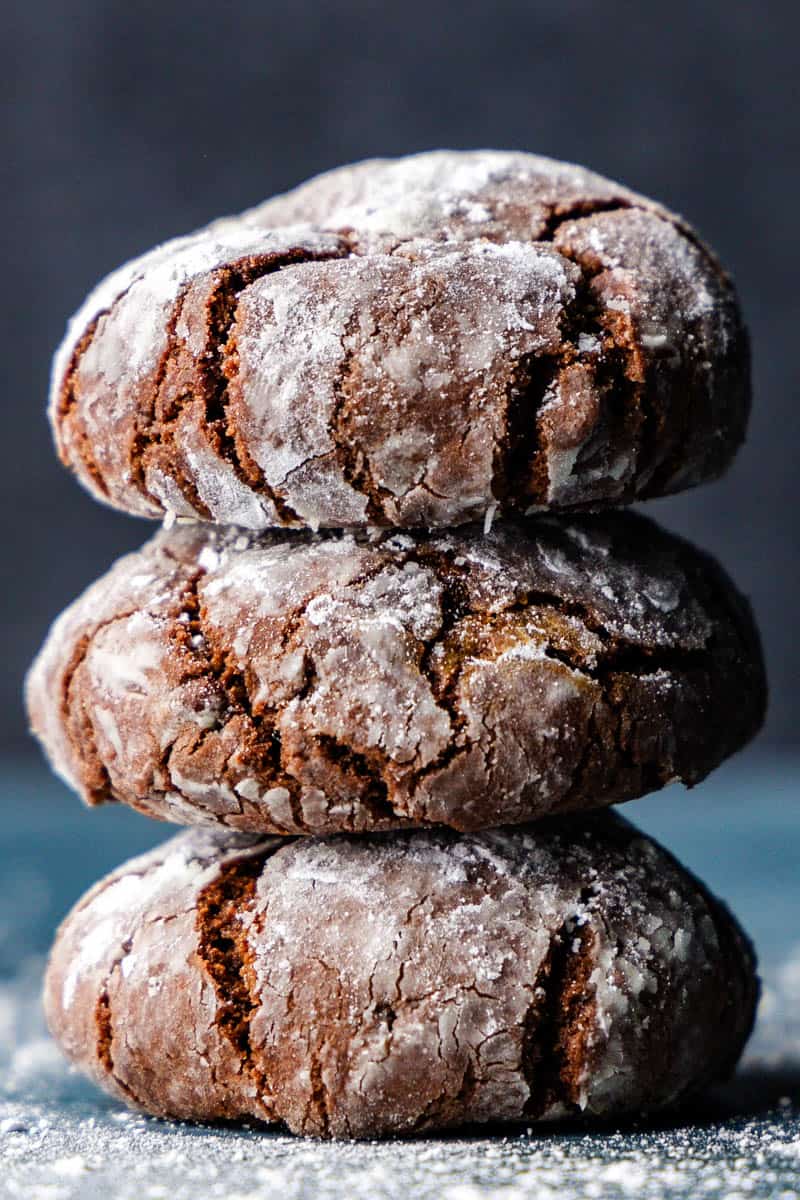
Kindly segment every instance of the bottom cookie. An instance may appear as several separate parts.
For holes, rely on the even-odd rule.
[[[475,1122],[531,1122],[578,1115],[617,1117],[659,1108],[732,1071],[751,1027],[758,990],[751,947],[730,913],[665,851],[621,818],[605,813],[471,835],[421,831],[291,841],[193,829],[123,866],[90,891],[62,924],[48,967],[45,1002],[50,1028],[70,1059],[121,1100],[158,1116],[204,1121],[252,1119],[284,1123],[296,1133],[334,1138],[418,1133]]]

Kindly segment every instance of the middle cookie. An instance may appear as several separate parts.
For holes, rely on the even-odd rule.
[[[760,648],[748,606],[714,561],[640,516],[620,513],[568,522],[549,518],[431,536],[404,534],[248,534],[196,524],[161,532],[139,552],[122,559],[56,622],[27,683],[32,723],[57,769],[91,804],[117,799],[162,820],[289,834],[374,830],[437,823],[463,830],[529,821],[552,812],[593,808],[631,799],[677,778],[693,784],[754,734],[763,717],[765,686]]]

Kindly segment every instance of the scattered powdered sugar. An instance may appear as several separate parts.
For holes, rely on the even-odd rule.
[[[797,1080],[800,1070],[799,975],[800,945],[793,945],[783,965],[766,978],[771,1012],[762,1007],[754,1041],[739,1082],[719,1091],[720,1101],[698,1122],[691,1117],[624,1130],[563,1131],[475,1134],[379,1143],[323,1143],[294,1138],[278,1132],[208,1128],[158,1121],[124,1110],[67,1069],[45,1031],[37,998],[42,963],[30,960],[13,982],[0,983],[0,1156],[3,1196],[22,1200],[196,1200],[198,1193],[210,1200],[341,1200],[527,1200],[684,1200],[688,1196],[714,1200],[796,1200],[800,1192],[800,1111],[781,1096],[777,1080],[769,1094],[768,1074],[756,1075],[754,1061],[765,1041],[784,1047],[772,1067]]]
[[[0,981],[0,1192],[16,1200],[152,1200],[261,1200],[275,1195],[290,1200],[409,1200],[627,1200],[684,1200],[688,1196],[719,1200],[798,1200],[800,1110],[788,1100],[800,1090],[800,944],[795,941],[768,957],[763,969],[764,989],[755,1032],[737,1077],[694,1110],[667,1121],[646,1121],[626,1129],[553,1127],[511,1134],[498,1129],[396,1142],[324,1144],[268,1130],[226,1129],[157,1121],[127,1111],[67,1067],[45,1030],[39,999],[43,959],[27,951],[31,936],[26,922],[33,911],[51,924],[65,903],[64,895],[51,896],[51,878],[17,877],[5,865],[0,882],[0,949],[14,947]],[[642,917],[640,942],[650,939],[663,922]],[[502,857],[487,840],[481,852],[501,870]],[[719,848],[726,855],[738,839],[730,832]],[[25,892],[26,906],[13,905],[12,896]],[[774,901],[764,895],[772,928]],[[762,775],[758,794],[771,794]],[[452,863],[454,880],[466,864]],[[733,828],[742,813],[733,804]],[[718,798],[714,813],[727,811]]]
[[[719,1142],[717,1128],[667,1131],[653,1138],[621,1133],[605,1137],[525,1136],[485,1139],[462,1138],[379,1145],[298,1143],[280,1135],[237,1134],[215,1129],[199,1137],[189,1129],[176,1131],[134,1116],[120,1122],[103,1113],[91,1127],[83,1114],[70,1115],[60,1138],[44,1111],[36,1111],[32,1129],[20,1139],[10,1169],[16,1188],[8,1194],[52,1200],[100,1200],[112,1193],[117,1200],[181,1200],[201,1194],[211,1200],[263,1200],[277,1196],[290,1200],[406,1200],[578,1200],[629,1197],[645,1200],[676,1200],[693,1195],[718,1200],[770,1197],[792,1200],[797,1196],[793,1167],[783,1151],[785,1134],[776,1120],[747,1121]],[[35,1151],[29,1164],[18,1162],[21,1148]]]

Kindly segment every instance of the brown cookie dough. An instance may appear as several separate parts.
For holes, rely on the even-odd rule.
[[[606,506],[679,490],[720,474],[743,439],[749,407],[748,343],[731,282],[690,228],[659,206],[588,171],[530,155],[501,152],[437,152],[391,162],[373,161],[332,172],[244,214],[158,248],[105,279],[76,315],[54,363],[51,412],[61,456],[96,496],[128,511],[156,517],[166,512],[248,527],[446,526],[483,518],[485,513]]]
[[[182,1119],[283,1121],[296,1133],[335,1138],[405,1134],[475,1122],[530,1122],[577,1116],[615,1117],[659,1108],[731,1072],[751,1027],[757,990],[752,949],[729,912],[659,846],[617,817],[602,815],[471,835],[420,831],[347,838],[254,841],[231,833],[187,832],[111,874],[80,902],[61,928],[46,978],[46,1009],[51,1029],[69,1058],[115,1097],[154,1114]]]
[[[241,830],[290,834],[362,831],[434,823],[465,830],[529,821],[549,813],[598,807],[639,796],[676,778],[692,784],[753,736],[762,719],[766,693],[761,652],[748,605],[712,560],[632,512],[567,520],[551,517],[437,534],[244,533],[196,523],[161,532],[141,551],[122,559],[57,620],[29,677],[30,718],[56,769],[91,804],[116,799],[159,818],[186,824],[219,823]]]

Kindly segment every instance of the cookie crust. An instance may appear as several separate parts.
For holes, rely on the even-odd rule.
[[[57,620],[28,678],[30,720],[58,772],[92,805],[116,799],[155,817],[183,824],[218,823],[245,831],[311,835],[442,823],[461,831],[524,822],[555,812],[594,808],[634,798],[678,778],[691,785],[754,735],[764,715],[765,683],[760,647],[748,605],[714,561],[632,512],[572,520],[546,518],[436,534],[243,533],[194,523],[161,532],[139,552],[122,559]]]
[[[735,292],[716,260],[685,223],[657,205],[587,170],[530,155],[489,152],[436,152],[394,161],[377,160],[334,171],[252,210],[160,247],[106,278],[77,313],[53,364],[51,413],[60,455],[95,496],[127,511],[158,517],[167,512],[256,529],[268,527],[448,526],[483,519],[485,513],[603,507],[678,490],[720,475],[743,439],[749,408],[749,351]]]
[[[325,1137],[362,1137],[416,1133],[477,1122],[535,1122],[584,1116],[619,1117],[660,1108],[731,1072],[751,1027],[757,990],[752,949],[728,911],[656,844],[619,818],[605,815],[465,836],[429,831],[348,838],[256,841],[228,833],[186,832],[103,880],[80,902],[59,931],[47,974],[45,1005],[50,1027],[68,1057],[119,1100],[157,1115],[185,1119],[283,1121],[296,1133]]]

